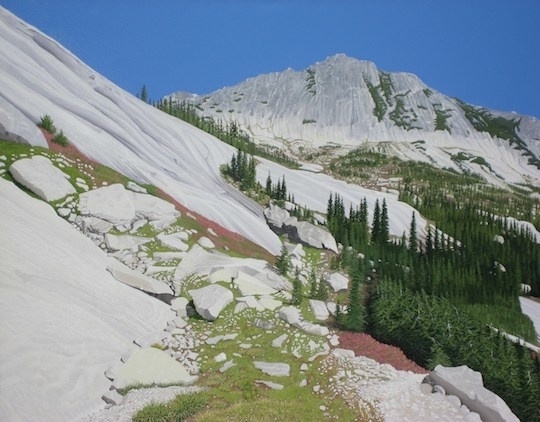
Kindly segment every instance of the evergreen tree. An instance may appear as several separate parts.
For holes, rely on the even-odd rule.
[[[389,226],[388,211],[387,206],[386,199],[383,199],[381,214],[380,221],[380,227],[379,242],[384,244],[389,242]]]
[[[323,277],[324,276],[320,276],[318,284],[317,289],[316,299],[323,301],[326,301],[328,298],[328,287]]]
[[[375,205],[372,226],[372,230],[371,239],[372,243],[378,243],[380,239],[381,229],[381,223],[380,208],[378,199],[377,198]]]
[[[276,261],[276,265],[281,275],[282,275],[286,276],[289,270],[290,263],[287,249],[284,244],[282,246],[280,255]]]
[[[272,198],[273,194],[272,193],[272,180],[270,174],[269,172],[266,181],[265,192],[268,197]]]
[[[140,99],[145,102],[148,103],[149,100],[148,95],[147,89],[145,84],[144,83],[141,89],[140,95]]]
[[[295,272],[295,277],[293,281],[293,288],[291,302],[292,304],[297,306],[301,305],[301,304],[303,300],[303,286],[301,281],[299,277],[299,272],[298,267]]]
[[[351,280],[348,298],[348,312],[343,318],[342,325],[347,331],[361,332],[365,329],[365,313],[360,294],[360,285],[361,287],[359,270],[355,270]]]
[[[310,282],[309,298],[316,299],[317,297],[318,290],[318,286],[316,274],[314,268],[312,268],[309,278]]]
[[[414,252],[416,252],[418,248],[418,241],[417,236],[416,221],[415,212],[413,212],[410,226],[409,237],[409,249]]]

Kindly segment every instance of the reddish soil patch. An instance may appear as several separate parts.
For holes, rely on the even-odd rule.
[[[209,236],[218,248],[227,248],[238,253],[246,256],[259,258],[271,263],[275,262],[276,258],[266,250],[253,242],[236,233],[229,230],[201,215],[187,208],[161,189],[157,189],[159,197],[174,204],[177,209],[185,215],[191,214],[200,225],[207,229],[211,228],[215,232],[217,236]],[[78,159],[93,166],[100,164],[86,156],[74,145],[70,143],[65,146],[52,142],[53,135],[42,129],[41,129],[50,150],[64,154],[72,159]]]
[[[399,370],[404,370],[422,374],[429,372],[406,357],[402,351],[397,347],[385,344],[378,341],[368,334],[364,333],[342,332],[339,335],[340,347],[353,350],[356,356],[365,356],[374,360],[382,364],[387,363]]]

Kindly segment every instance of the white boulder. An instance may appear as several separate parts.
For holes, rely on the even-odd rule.
[[[326,303],[322,301],[313,299],[310,299],[309,302],[310,307],[316,319],[321,321],[326,320],[329,316],[329,312],[327,308]]]
[[[229,289],[217,284],[212,284],[199,289],[194,289],[188,291],[193,300],[197,313],[207,320],[213,321],[218,317],[220,313],[227,305],[233,301],[233,294]]]
[[[130,250],[150,242],[154,240],[153,238],[143,237],[144,236],[124,235],[116,235],[108,233],[105,236],[105,243],[108,250],[113,251],[124,250],[128,249]]]
[[[345,276],[341,274],[336,272],[331,274],[327,276],[325,280],[326,282],[333,290],[336,293],[340,291],[347,290],[348,288],[349,279]]]
[[[31,158],[25,158],[17,160],[10,166],[9,170],[13,177],[16,181],[30,190],[41,198],[48,202],[58,200],[70,194],[77,193],[72,184],[68,180],[69,176],[53,165],[50,159],[38,155]]]
[[[211,249],[215,248],[215,245],[212,240],[211,241],[208,237],[202,236],[197,242],[200,246],[206,249]]]
[[[301,318],[300,310],[297,308],[293,306],[288,306],[280,309],[279,313],[279,317],[283,320],[292,325],[298,324],[300,322]]]
[[[79,197],[79,202],[78,207],[81,215],[90,215],[104,219],[116,225],[129,225],[136,216],[135,209],[130,197],[122,184],[114,184],[82,193]]]
[[[290,365],[285,363],[264,362],[262,361],[254,361],[254,366],[261,371],[266,374],[272,376],[290,376]]]

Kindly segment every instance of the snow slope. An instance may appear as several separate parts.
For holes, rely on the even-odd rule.
[[[108,389],[111,382],[102,374],[133,346],[132,340],[153,331],[161,331],[174,316],[169,306],[115,280],[107,270],[107,255],[88,238],[76,231],[47,204],[31,197],[13,184],[0,178],[0,236],[3,240],[0,247],[0,421],[46,421],[75,420],[104,406],[101,397]]]
[[[221,180],[218,166],[230,160],[234,149],[213,137],[138,100],[89,68],[56,42],[0,7],[0,79],[2,86],[0,93],[0,137],[23,140],[34,145],[46,146],[44,138],[36,126],[41,116],[48,114],[52,117],[57,128],[63,130],[73,144],[91,158],[110,167],[142,183],[151,183],[166,191],[185,206],[230,230],[241,234],[277,255],[280,247],[280,241],[265,224],[261,208]]]
[[[429,88],[416,75],[405,73],[386,73],[378,69],[373,62],[357,60],[339,53],[300,72],[289,69],[282,72],[260,75],[246,80],[234,86],[224,88],[204,96],[182,93],[171,94],[173,99],[197,104],[200,114],[228,121],[235,121],[258,141],[281,147],[284,141],[295,148],[301,145],[308,148],[320,147],[331,143],[349,149],[370,144],[374,147],[384,146],[388,151],[404,159],[432,162],[441,167],[464,168],[484,175],[491,181],[524,182],[528,176],[540,183],[540,170],[527,164],[528,158],[522,155],[523,151],[516,151],[508,142],[476,130],[457,101]],[[507,114],[506,119],[522,119],[519,134],[532,154],[540,158],[540,120],[530,117]],[[492,169],[470,162],[454,162],[450,156],[461,151],[485,159]],[[501,116],[504,114],[489,111],[494,115]]]

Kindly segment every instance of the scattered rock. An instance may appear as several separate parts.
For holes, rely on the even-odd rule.
[[[153,238],[143,237],[144,236],[122,235],[116,235],[108,233],[105,236],[105,242],[108,250],[112,251],[125,250],[127,249],[132,250],[139,246],[150,242],[154,240]]]
[[[116,280],[130,286],[156,295],[165,294],[171,294],[173,293],[168,284],[145,275],[128,267],[114,258],[109,258],[107,270],[111,273]]]
[[[189,245],[183,241],[183,232],[178,233],[168,234],[160,233],[157,238],[163,246],[165,246],[171,249],[179,250],[180,251],[185,252],[189,249]]]
[[[253,325],[258,328],[265,330],[270,330],[274,328],[275,328],[275,326],[272,322],[258,318],[255,318],[253,321]]]
[[[146,194],[147,192],[147,190],[146,189],[131,181],[129,181],[126,186],[126,188],[134,192]]]
[[[219,368],[219,371],[222,373],[226,371],[232,367],[237,365],[231,360],[228,360],[223,366]]]
[[[78,207],[81,215],[90,215],[104,219],[116,225],[129,225],[136,216],[134,206],[123,185],[119,184],[113,184],[113,185],[101,187],[87,192],[82,193],[79,197],[79,202]]]
[[[293,306],[286,306],[288,307],[283,307],[279,312],[279,317],[283,320],[292,325],[294,325],[300,322],[301,318],[300,311],[299,309]]]
[[[255,380],[255,383],[258,384],[262,384],[272,389],[277,390],[281,390],[285,387],[281,384],[269,381],[259,380]]]
[[[204,236],[202,236],[197,242],[200,246],[206,249],[211,249],[215,248],[215,245],[213,241],[208,238]]]
[[[227,358],[225,353],[223,351],[216,356],[214,357],[214,361],[219,363],[225,361]]]
[[[290,365],[285,363],[278,363],[258,361],[254,361],[254,366],[261,371],[266,374],[272,376],[290,376]]]
[[[119,394],[117,390],[113,389],[106,392],[102,397],[102,398],[106,403],[114,406],[116,405],[120,405],[122,402],[124,398],[121,394]]]
[[[288,336],[287,334],[283,334],[281,335],[272,341],[272,347],[279,348],[281,348],[284,342],[287,340]]]

